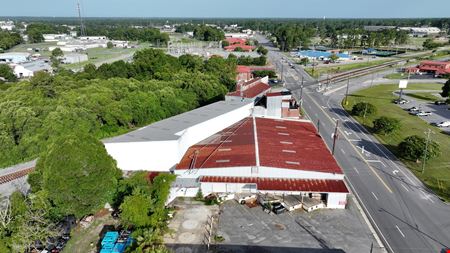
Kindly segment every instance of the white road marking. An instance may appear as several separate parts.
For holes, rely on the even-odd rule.
[[[354,166],[353,168],[357,173],[358,175],[359,173],[359,172]]]
[[[432,202],[433,204],[434,202],[430,197],[430,196],[422,191],[421,191],[425,199],[426,199]]]
[[[385,167],[387,167],[382,161],[378,160],[366,160],[367,162],[380,163]]]
[[[398,226],[396,224],[396,227],[400,234],[405,238],[405,236]]]
[[[344,150],[342,148],[340,149],[343,154],[346,154]]]
[[[402,184],[401,185],[405,190],[409,192],[409,189],[405,186]]]
[[[371,192],[376,200],[378,200],[378,198],[375,194],[374,192]]]
[[[361,141],[361,139],[349,139],[350,143],[351,142]]]
[[[398,175],[396,174],[400,171],[399,170],[395,170],[393,171],[392,171],[394,175]]]

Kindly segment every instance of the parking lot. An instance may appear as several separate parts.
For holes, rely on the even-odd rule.
[[[374,240],[367,226],[350,199],[347,210],[319,210],[308,213],[298,210],[291,212],[286,212],[278,215],[265,213],[260,206],[250,208],[245,205],[241,205],[234,201],[225,202],[221,207],[218,229],[216,233],[224,238],[224,241],[216,246],[217,252],[268,252],[272,253],[285,252],[345,252],[350,253],[355,252],[370,252],[371,244]],[[373,252],[381,252],[375,243]]]
[[[409,95],[405,93],[404,98],[410,102],[399,106],[403,109],[407,110],[413,107],[417,107],[419,111],[431,112],[432,114],[428,116],[417,116],[411,115],[411,117],[419,117],[429,123],[434,124],[450,120],[450,110],[448,110],[449,106],[447,105],[435,105],[435,103],[418,100],[408,96]],[[450,133],[450,127],[444,127],[440,129],[445,132]]]

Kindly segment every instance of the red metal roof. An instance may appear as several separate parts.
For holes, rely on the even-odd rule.
[[[235,44],[241,44],[245,45],[246,41],[247,41],[246,39],[236,38],[226,38],[226,41],[228,41],[230,45]]]
[[[240,73],[250,73],[251,71],[250,67],[241,65],[238,65],[237,68],[237,72]]]
[[[349,192],[343,180],[330,180],[308,179],[299,179],[277,178],[269,178],[247,177],[232,177],[210,176],[203,176],[200,178],[200,182],[205,183],[235,183],[252,184],[256,184],[258,190],[273,191],[290,191],[313,192],[327,193],[331,192],[336,193],[347,193]]]
[[[225,46],[224,49],[228,51],[233,51],[237,48],[239,47],[244,51],[251,51],[255,49],[255,47],[253,46],[242,44],[232,44],[234,45]]]
[[[342,170],[338,165],[320,137],[316,135],[316,131],[312,123],[288,120],[284,120],[261,118],[255,118],[258,143],[259,157],[260,166],[298,170],[343,174]],[[217,168],[247,166],[256,166],[254,129],[253,118],[247,118],[239,122],[201,142],[189,148],[175,169],[204,168]],[[190,165],[196,159],[195,166]],[[198,158],[194,159],[196,150]]]
[[[254,85],[248,88],[241,90],[243,91],[239,90],[232,92],[228,93],[227,96],[234,96],[246,98],[254,98],[263,93],[269,90],[270,90],[270,86],[267,84],[260,82],[259,82]]]

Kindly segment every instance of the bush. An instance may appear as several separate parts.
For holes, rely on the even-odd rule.
[[[237,47],[233,50],[236,52],[243,52],[244,51],[241,47]]]
[[[376,133],[383,134],[387,135],[399,129],[400,127],[400,121],[394,118],[392,118],[383,116],[373,121],[373,128]]]
[[[415,160],[424,159],[425,153],[426,139],[417,135],[413,135],[406,138],[400,143],[398,147],[400,156],[406,159],[414,161]],[[435,157],[439,156],[440,152],[439,146],[435,141],[431,141],[428,145],[427,152],[425,159],[428,160]]]
[[[256,77],[263,77],[268,76],[270,78],[276,78],[277,76],[275,72],[276,71],[270,70],[256,70],[258,71],[253,71],[253,75]]]
[[[359,102],[352,107],[352,109],[351,113],[356,116],[368,116],[372,115],[376,113],[376,107],[373,105],[369,103],[365,102]]]
[[[267,49],[262,46],[259,46],[257,49],[257,53],[258,53],[262,55],[267,55],[268,51]]]
[[[223,40],[222,43],[222,48],[223,48],[230,45],[230,44],[227,40]]]

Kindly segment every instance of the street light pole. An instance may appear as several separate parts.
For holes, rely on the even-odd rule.
[[[335,152],[336,139],[337,141],[338,135],[338,130],[339,120],[336,120],[336,124],[334,133],[333,138],[332,154],[333,156]]]
[[[345,97],[345,105],[349,104],[348,103],[348,97],[349,87],[349,83],[350,77],[348,77],[346,90]]]

